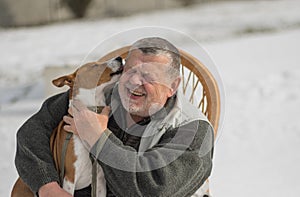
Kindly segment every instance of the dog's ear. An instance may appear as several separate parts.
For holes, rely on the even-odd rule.
[[[52,83],[57,87],[63,87],[65,85],[69,85],[67,86],[72,87],[74,80],[74,73],[72,74],[63,76],[53,80]]]

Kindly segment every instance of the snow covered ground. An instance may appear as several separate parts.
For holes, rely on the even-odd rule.
[[[297,111],[300,106],[300,66],[300,58],[298,54],[300,50],[300,1],[282,0],[283,1],[224,2],[189,8],[135,15],[130,17],[103,20],[68,22],[39,27],[12,29],[0,29],[0,50],[1,54],[0,71],[0,133],[2,137],[0,145],[0,181],[0,196],[8,196],[12,186],[17,176],[14,165],[15,145],[15,135],[17,130],[27,118],[37,110],[44,98],[44,85],[41,73],[45,67],[51,65],[62,66],[66,64],[77,64],[102,40],[113,34],[130,28],[147,25],[156,25],[176,29],[186,33],[202,43],[216,63],[224,82],[226,97],[226,113],[224,125],[216,144],[213,172],[211,178],[211,189],[214,196],[295,196],[299,195],[300,155],[296,152],[300,145],[300,127]]]
[[[208,46],[209,51],[221,68],[226,89],[226,98],[227,104],[224,128],[220,137],[216,144],[215,165],[212,177],[212,191],[218,196],[263,196],[298,196],[300,190],[298,186],[300,182],[298,178],[300,174],[299,166],[300,156],[297,151],[300,146],[300,127],[298,110],[300,106],[300,69],[299,65],[300,59],[298,52],[300,48],[300,29],[265,35],[256,35],[245,38],[216,43]]]

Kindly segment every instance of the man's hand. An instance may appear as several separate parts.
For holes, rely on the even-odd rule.
[[[104,107],[104,108],[100,114],[91,111],[79,101],[73,101],[73,105],[70,109],[69,107],[69,113],[74,117],[64,116],[63,120],[69,125],[65,125],[64,128],[67,131],[72,132],[75,134],[79,135],[81,139],[87,142],[90,147],[92,147],[102,134],[107,127],[109,116],[110,108],[108,107]]]
[[[68,193],[59,186],[57,182],[51,182],[44,185],[39,189],[38,194],[39,192],[39,197],[72,197],[72,195]]]

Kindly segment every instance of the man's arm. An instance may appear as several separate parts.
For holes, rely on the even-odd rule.
[[[122,142],[108,130],[105,131],[91,150],[91,154],[96,154],[100,165],[102,166],[108,186],[115,195],[119,196],[125,194],[129,196],[190,196],[201,186],[211,173],[212,165],[213,131],[209,123],[202,121],[195,121],[180,128],[167,131],[162,137],[158,144],[144,153],[140,155],[136,152],[134,148],[128,146],[124,146]],[[152,171],[151,168],[157,168]],[[119,162],[121,165],[117,165]]]
[[[37,192],[41,186],[51,182],[60,181],[55,167],[50,149],[49,142],[51,134],[53,130],[58,124],[62,119],[63,115],[67,114],[68,104],[68,92],[64,92],[66,93],[59,94],[48,99],[44,102],[40,110],[25,122],[17,132],[17,148],[15,160],[15,164],[18,171],[19,175],[24,182],[29,185],[32,191]]]

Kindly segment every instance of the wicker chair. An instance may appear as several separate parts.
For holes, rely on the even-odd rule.
[[[182,82],[181,86],[183,94],[188,98],[190,102],[200,109],[207,117],[214,129],[214,135],[216,140],[219,125],[221,104],[220,91],[216,80],[212,74],[205,65],[200,62],[199,60],[183,50],[179,50],[181,58],[181,72]],[[125,59],[131,46],[125,46],[109,53],[100,59],[99,61],[104,61],[120,56]],[[206,191],[207,197],[209,194],[209,190]],[[208,186],[208,179],[206,183]]]

